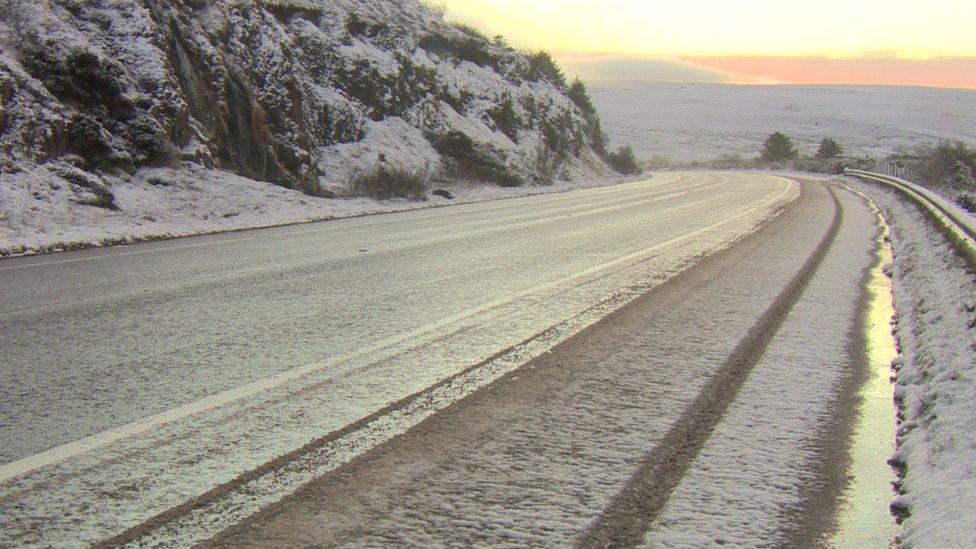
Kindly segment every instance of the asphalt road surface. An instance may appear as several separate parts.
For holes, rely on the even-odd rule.
[[[738,441],[734,413],[773,418],[784,411],[736,412],[738,394],[749,394],[750,379],[779,344],[794,367],[819,370],[799,393],[809,393],[811,423],[787,422],[779,440],[794,450],[822,439],[857,378],[856,334],[863,272],[874,263],[875,218],[862,199],[843,189],[754,173],[662,174],[647,181],[574,192],[0,262],[0,545],[139,542],[164,544],[435,543],[655,543],[681,520],[697,529],[703,522],[680,508],[683,482],[694,482],[696,469],[725,430]],[[794,539],[814,533],[782,527],[796,501],[776,500],[766,532]],[[819,474],[801,459],[793,466],[808,481]],[[803,498],[802,483],[787,492]]]

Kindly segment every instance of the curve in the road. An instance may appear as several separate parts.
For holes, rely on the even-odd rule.
[[[551,224],[540,219],[567,219],[541,233],[544,239],[561,238],[578,257],[567,257],[566,268],[531,285],[404,330],[393,336],[346,352],[324,362],[317,362],[230,390],[223,401],[197,401],[105,433],[6,465],[0,493],[0,511],[17,519],[0,526],[0,539],[53,544],[104,539],[126,528],[131,539],[152,525],[167,523],[177,510],[199,509],[219,494],[237,494],[236,488],[259,486],[290,466],[297,466],[295,476],[242,508],[254,510],[394,436],[573,335],[691,265],[701,256],[724,248],[765,222],[796,188],[788,180],[765,178],[760,184],[749,177],[749,193],[723,192],[700,198],[679,193],[682,202],[645,210],[657,200],[639,196],[648,190],[632,186],[638,206],[600,201],[580,204],[581,212],[600,209],[600,215],[566,218],[541,209],[530,228]],[[606,224],[614,229],[606,234],[628,234],[635,228],[667,226],[670,222],[682,225],[649,237],[626,240],[620,250],[600,250]],[[122,256],[83,265],[99,266],[88,274],[100,275],[115,261],[125,262],[127,269],[138,265],[136,257]],[[225,524],[217,513],[203,519],[203,537]],[[210,263],[230,262],[237,267],[241,250],[225,250]],[[437,228],[414,227],[432,234],[424,235],[430,252],[438,251]],[[510,230],[504,245],[520,247],[521,226]],[[403,250],[416,244],[400,231],[392,236]],[[356,406],[341,405],[331,414],[330,401],[340,397],[360,403]],[[597,232],[596,239],[575,245],[582,231]],[[496,241],[497,229],[488,227],[478,237]],[[50,277],[64,276],[71,264],[48,265],[60,271]],[[102,279],[92,275],[81,287],[98,287]],[[382,411],[366,430],[360,420]],[[484,344],[490,338],[497,339],[505,353]],[[98,512],[79,512],[89,500]],[[309,241],[318,246],[336,246],[330,241]],[[257,241],[235,242],[231,246],[252,246]],[[135,287],[144,277],[122,283]],[[454,225],[472,222],[460,215]],[[195,248],[180,250],[181,254],[197,253]],[[441,358],[429,365],[431,353]],[[321,458],[312,468],[299,469]],[[44,279],[40,269],[32,279]]]
[[[830,203],[828,192],[819,190],[824,200],[805,198],[749,240],[703,262],[644,295],[636,305],[621,309],[469,397],[454,403],[404,434],[377,447],[212,541],[217,546],[330,544],[566,544],[602,512],[604,499],[618,493],[641,456],[660,442],[672,421],[676,421],[755,322],[803,267],[835,214],[820,209]],[[150,544],[168,538],[148,537]]]
[[[630,292],[625,292],[587,308],[574,318],[553,326],[495,354],[485,360],[402,399],[354,423],[319,438],[300,448],[281,456],[203,494],[168,510],[101,543],[108,547],[134,542],[154,544],[203,540],[219,531],[218,525],[229,526],[248,515],[242,509],[258,510],[262,504],[240,494],[254,495],[251,486],[270,476],[281,485],[280,491],[272,492],[270,500],[278,499],[305,481],[287,482],[289,474],[308,479],[307,465],[299,460],[314,453],[346,453],[352,455],[387,440],[407,427],[388,432],[383,425],[394,415],[403,426],[412,426],[509,371],[514,371],[528,360],[589,325],[643,293],[647,288],[632,288]],[[551,290],[634,267],[654,257],[657,252],[778,204],[792,189],[792,184],[787,184],[781,193],[763,203],[725,218],[720,221],[562,279],[530,288],[503,300],[487,304],[436,324],[438,330],[471,316]],[[435,331],[433,326],[420,332],[396,338],[397,342]],[[317,469],[317,475],[323,474],[337,465],[329,461],[328,467]],[[455,338],[455,331],[437,336],[442,339]],[[216,518],[229,510],[233,512],[222,519]],[[497,367],[502,361],[506,362],[503,370]],[[194,516],[193,511],[206,509]]]
[[[285,384],[334,365],[437,330],[491,309],[618,266],[630,263],[639,258],[725,225],[730,222],[779,202],[789,191],[789,185],[781,193],[767,202],[708,226],[697,229],[623,257],[590,268],[562,279],[537,285],[502,299],[487,303],[390,338],[321,363],[311,364],[217,394],[171,410],[0,466],[0,482],[45,466],[51,465],[122,439],[134,436],[160,426],[231,403]],[[586,211],[583,215],[605,214],[625,208],[636,207],[693,192],[715,188],[722,184],[699,187],[615,206],[606,206]],[[554,221],[564,216],[559,215],[516,224],[519,228]],[[511,224],[504,229],[511,230]]]

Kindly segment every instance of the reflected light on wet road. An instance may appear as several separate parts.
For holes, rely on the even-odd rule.
[[[895,479],[894,471],[885,463],[895,450],[895,410],[891,380],[890,363],[897,355],[890,322],[894,315],[891,280],[883,273],[883,267],[892,261],[890,246],[882,240],[879,265],[872,272],[868,287],[869,297],[865,328],[867,357],[871,375],[860,391],[861,404],[851,446],[850,483],[843,496],[836,531],[829,544],[833,547],[889,547],[899,530],[889,511],[889,504],[895,495],[891,484]],[[884,235],[888,233],[885,226]]]

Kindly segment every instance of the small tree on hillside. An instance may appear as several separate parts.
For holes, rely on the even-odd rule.
[[[560,88],[565,89],[567,84],[565,75],[549,52],[544,50],[539,50],[529,55],[528,79],[534,81],[547,80]]]
[[[769,135],[765,141],[761,155],[761,159],[766,162],[775,162],[796,159],[798,156],[798,152],[791,139],[781,132],[775,132]]]
[[[817,154],[817,159],[826,159],[837,158],[843,154],[843,150],[837,141],[832,138],[826,137],[821,142]]]
[[[579,77],[578,75],[569,87],[567,94],[572,101],[586,114],[596,114],[596,109],[592,102],[585,85]]]

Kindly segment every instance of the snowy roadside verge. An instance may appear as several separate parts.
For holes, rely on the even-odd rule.
[[[268,183],[241,177],[229,172],[187,165],[184,169],[155,168],[142,170],[130,180],[110,186],[118,209],[107,209],[85,203],[96,199],[41,167],[19,173],[0,175],[0,257],[22,256],[267,227],[305,223],[334,219],[573,190],[647,179],[652,176],[633,177],[592,175],[544,186],[501,187],[489,184],[455,183],[433,186],[451,192],[453,199],[432,195],[425,201],[390,200],[378,201],[366,198],[318,198]]]
[[[896,399],[899,405],[898,449],[891,461],[905,472],[900,487],[901,495],[893,505],[893,510],[904,516],[903,546],[964,546],[976,544],[976,527],[972,524],[971,510],[976,507],[976,277],[932,218],[898,191],[876,184],[847,179],[849,184],[869,194],[880,208],[890,227],[894,258],[892,273],[898,319],[896,329],[904,357],[893,365],[896,372]]]

